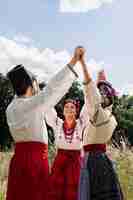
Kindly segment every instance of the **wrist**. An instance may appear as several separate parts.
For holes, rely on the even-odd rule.
[[[77,63],[77,59],[74,57],[73,56],[69,63],[71,65],[75,65]]]
[[[73,65],[69,63],[68,62],[67,66],[71,72],[75,75],[76,78],[78,78],[78,76],[77,72],[73,69]]]
[[[81,65],[84,67],[86,66],[85,61],[84,60],[80,60]]]
[[[85,86],[89,84],[92,80],[93,79],[89,78],[88,79],[83,81],[83,85]]]

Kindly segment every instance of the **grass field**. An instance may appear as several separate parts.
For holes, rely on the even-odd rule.
[[[111,154],[114,161],[116,161],[116,167],[117,173],[119,177],[120,183],[121,183],[122,189],[124,193],[125,200],[133,200],[133,152],[127,149],[125,151],[121,152],[121,151],[117,149],[113,149]]]
[[[127,149],[124,151],[123,152],[118,149],[111,148],[110,151],[110,155],[116,163],[116,167],[117,171],[125,197],[125,200],[133,200],[133,152],[132,152],[128,149]],[[6,190],[7,178],[8,171],[9,161],[11,157],[12,153],[6,152],[5,153],[1,152],[0,153],[0,200],[5,200],[5,194]]]

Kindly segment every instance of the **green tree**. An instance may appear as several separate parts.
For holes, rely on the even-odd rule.
[[[113,110],[114,114],[116,117],[118,124],[118,125],[115,131],[114,136],[115,140],[119,141],[121,135],[122,136],[128,138],[130,144],[133,145],[133,96],[123,95],[122,97],[118,98],[116,103],[114,105]]]
[[[6,147],[4,146],[10,147],[10,146],[12,139],[11,135],[10,134],[6,119],[6,115],[5,112],[7,107],[11,101],[14,95],[12,87],[10,82],[4,75],[0,74],[0,145],[2,149]]]

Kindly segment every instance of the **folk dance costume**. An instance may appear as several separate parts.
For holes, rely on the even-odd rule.
[[[101,91],[101,96],[95,84],[91,81],[90,83],[85,85],[85,94],[87,101],[89,113],[90,121],[87,127],[84,132],[83,137],[83,142],[84,150],[85,154],[81,169],[80,181],[79,190],[79,200],[123,200],[123,197],[118,179],[113,167],[113,165],[106,154],[106,143],[110,140],[117,123],[114,117],[111,113],[112,100],[111,96],[115,96],[113,95],[114,90],[110,84],[106,81],[102,81],[98,83],[98,87]]]
[[[9,172],[8,184],[7,195],[6,200],[43,200],[47,199],[47,190],[49,170],[48,161],[48,139],[46,126],[44,120],[45,115],[50,108],[54,106],[67,91],[76,77],[72,71],[70,65],[65,67],[52,79],[46,87],[45,90],[34,96],[22,98],[16,96],[8,107],[6,112],[8,124],[13,138],[14,138],[16,144],[15,147],[15,152],[11,160]],[[15,76],[21,76],[22,80],[26,82],[27,72],[21,65],[19,69],[13,71],[12,80],[13,81],[19,77]],[[20,86],[23,87],[23,85]]]
[[[55,135],[55,142],[57,149],[57,154],[53,163],[51,171],[51,174],[49,178],[49,186],[48,199],[51,200],[77,200],[78,196],[78,191],[79,179],[81,163],[81,159],[82,137],[82,133],[84,129],[88,122],[87,121],[86,115],[88,115],[87,110],[88,109],[84,106],[81,111],[79,117],[76,121],[76,126],[72,129],[68,129],[66,124],[62,119],[58,118],[55,111],[54,110],[49,112],[49,114],[47,111],[46,119],[47,123],[52,127],[53,127]]]

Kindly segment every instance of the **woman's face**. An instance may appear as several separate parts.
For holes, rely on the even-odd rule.
[[[64,117],[67,118],[65,117],[74,118],[75,120],[76,116],[76,113],[77,115],[76,110],[76,105],[70,102],[69,102],[65,104],[64,107]]]
[[[108,94],[109,92],[112,93],[108,90],[111,88],[108,87],[107,89],[107,85],[106,87],[103,83],[103,85],[101,85],[99,89],[100,91],[102,102],[103,107],[107,107],[110,103],[110,98],[109,100]]]
[[[106,96],[106,88],[104,84],[100,85],[99,89],[100,93],[102,96]]]

